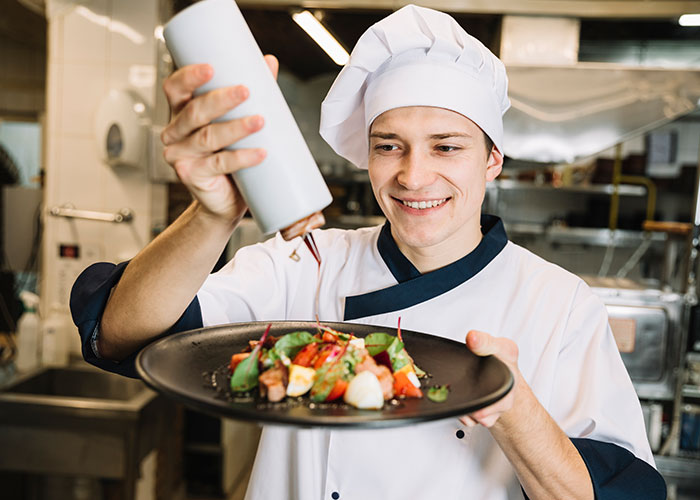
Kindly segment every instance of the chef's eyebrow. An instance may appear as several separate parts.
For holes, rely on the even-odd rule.
[[[440,140],[444,139],[457,137],[458,138],[463,138],[470,139],[474,137],[468,133],[460,132],[446,132],[444,133],[432,134],[427,137],[430,139]],[[374,132],[370,134],[370,138],[375,138],[387,140],[400,139],[400,137],[398,134],[386,132]]]
[[[470,139],[474,137],[470,134],[462,132],[445,132],[447,133],[433,134],[429,136],[432,139],[439,139],[437,140],[451,138],[455,137]]]
[[[381,132],[372,132],[369,137],[371,138],[386,139],[384,140],[395,139],[400,138],[398,134],[393,133]]]

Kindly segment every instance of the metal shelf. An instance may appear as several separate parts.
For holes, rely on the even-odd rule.
[[[486,185],[488,190],[521,191],[576,193],[610,195],[614,193],[615,186],[611,184],[597,184],[556,187],[550,184],[538,184],[533,182],[508,179],[498,179]],[[618,187],[618,194],[622,196],[646,196],[646,189],[642,186],[626,184],[620,184]]]
[[[682,397],[696,398],[700,399],[700,387],[693,385],[689,385],[687,384],[683,386],[682,391]]]
[[[560,226],[547,226],[535,224],[519,223],[505,223],[507,233],[513,235],[524,235],[541,236],[551,243],[599,246],[607,246],[611,244],[617,247],[637,247],[647,235],[653,243],[662,243],[666,241],[667,237],[665,233],[645,233],[641,231],[627,230],[618,230],[612,231],[602,228],[591,228]]]
[[[700,460],[695,458],[683,457],[665,456],[655,455],[654,457],[658,470],[668,482],[669,478],[675,484],[686,487],[696,488],[700,487]]]

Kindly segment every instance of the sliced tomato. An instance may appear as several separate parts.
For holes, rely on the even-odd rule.
[[[234,372],[237,365],[251,354],[250,352],[246,352],[244,353],[238,353],[233,355],[230,362],[229,367],[229,372],[232,373]]]
[[[339,337],[327,331],[323,331],[322,341],[326,343],[337,343],[339,338]]]
[[[294,358],[292,362],[297,365],[305,367],[309,367],[312,363],[319,350],[319,344],[315,342],[312,342],[303,347],[297,354]]]
[[[421,390],[412,383],[405,372],[396,372],[393,374],[394,378],[394,391],[396,396],[402,396],[409,397],[422,398],[423,395]]]
[[[332,401],[342,396],[346,390],[349,383],[341,378],[338,378],[330,392],[324,401]]]
[[[340,346],[335,344],[325,344],[320,350],[316,358],[313,363],[315,369],[319,369],[325,362],[329,356],[333,355],[334,360],[344,349]]]

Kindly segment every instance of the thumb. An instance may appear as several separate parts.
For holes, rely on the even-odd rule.
[[[467,335],[466,340],[467,347],[475,354],[479,356],[485,356],[497,354],[498,348],[494,338],[489,334],[475,330],[470,330]]]
[[[467,333],[466,341],[467,347],[475,354],[479,356],[484,356],[493,355],[505,363],[510,365],[517,364],[519,354],[517,344],[513,341],[509,339],[500,337],[493,337],[487,333],[474,330]]]

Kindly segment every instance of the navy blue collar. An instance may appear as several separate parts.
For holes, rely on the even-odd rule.
[[[470,279],[490,263],[501,251],[507,243],[507,236],[500,218],[489,215],[482,215],[481,222],[483,237],[478,246],[471,252],[460,259],[444,267],[422,275],[413,264],[402,254],[392,236],[389,221],[384,225],[378,238],[377,247],[382,258],[398,284],[384,289],[360,295],[347,297],[345,303],[344,320],[351,320],[401,310],[429,300],[449,291]]]

